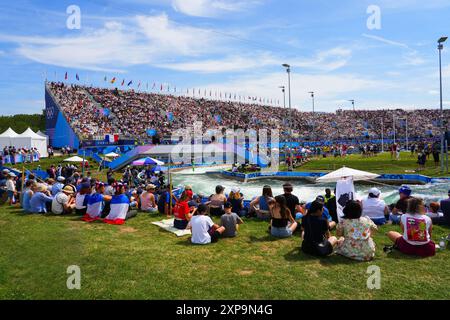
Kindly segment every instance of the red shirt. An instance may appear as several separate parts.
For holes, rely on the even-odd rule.
[[[186,216],[190,213],[190,209],[187,201],[180,201],[178,202],[177,202],[174,208],[174,215],[176,219],[185,220],[187,220]]]

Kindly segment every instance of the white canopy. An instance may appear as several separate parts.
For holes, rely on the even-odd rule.
[[[0,135],[0,147],[3,148],[6,146],[14,146],[17,148],[28,148],[26,149],[36,148],[38,151],[41,157],[48,157],[47,148],[48,147],[47,138],[37,134],[31,129],[29,127],[26,131],[19,135],[10,128]]]
[[[106,154],[105,157],[111,158],[115,158],[120,156],[120,155],[114,152],[113,152]]]
[[[48,134],[47,136],[44,132],[43,132],[39,130],[39,131],[35,133],[41,136],[46,138],[47,140],[47,145],[49,140]]]
[[[18,135],[13,129],[9,128],[6,131],[1,134],[0,135],[0,147],[3,149],[5,147],[13,146],[14,145],[12,141],[14,138],[18,136]]]
[[[344,167],[336,171],[330,173],[322,177],[317,178],[315,182],[323,182],[325,183],[336,182],[344,178],[352,178],[353,181],[366,181],[375,179],[381,175],[368,172],[357,170],[350,168]]]
[[[87,162],[87,160],[82,158],[78,156],[73,156],[75,157],[68,158],[63,161],[66,162],[74,162],[78,163]]]

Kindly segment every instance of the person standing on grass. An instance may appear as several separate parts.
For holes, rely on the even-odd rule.
[[[304,253],[320,257],[328,256],[332,254],[334,249],[338,243],[338,239],[335,237],[330,235],[329,227],[329,223],[327,219],[323,218],[323,210],[324,206],[322,202],[314,201],[311,205],[307,215],[302,218],[303,239],[301,248]]]
[[[362,207],[359,201],[348,201],[343,211],[344,216],[340,223],[338,224],[336,233],[337,237],[343,237],[343,241],[339,241],[336,251],[337,254],[359,261],[369,261],[374,258],[376,246],[371,236],[373,231],[378,229],[377,227],[369,217],[361,217],[362,213]]]
[[[6,183],[6,187],[8,199],[8,202],[10,206],[14,205],[16,203],[17,191],[15,178],[18,177],[13,173],[9,173],[7,177]]]
[[[188,225],[187,229],[191,230],[192,232],[191,242],[194,244],[204,245],[217,242],[221,236],[225,231],[225,227],[221,227],[213,222],[211,218],[206,215],[208,208],[206,205],[202,204],[198,207],[196,214],[192,218]]]
[[[436,247],[435,244],[431,239],[432,229],[432,221],[426,214],[426,209],[423,200],[419,198],[412,198],[408,200],[408,208],[407,213],[401,216],[400,226],[402,231],[402,233],[391,231],[387,233],[388,238],[394,243],[394,247],[404,254],[425,257],[435,256]]]
[[[269,203],[269,206],[271,214],[271,235],[277,238],[287,238],[292,236],[296,229],[298,225],[292,215],[290,210],[287,205],[287,202],[285,197],[281,195],[276,197],[275,200],[271,200]]]
[[[220,225],[225,228],[225,232],[223,233],[223,237],[230,238],[236,237],[239,229],[239,225],[243,224],[244,222],[243,221],[238,214],[232,211],[233,207],[232,203],[228,202],[224,205],[224,209],[225,213],[221,216],[221,221]]]

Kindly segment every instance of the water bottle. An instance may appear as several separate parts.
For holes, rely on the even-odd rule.
[[[447,239],[446,237],[442,237],[439,242],[439,246],[441,250],[445,250],[446,248],[447,243]]]

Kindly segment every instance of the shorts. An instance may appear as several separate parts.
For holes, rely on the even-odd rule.
[[[381,226],[386,224],[386,218],[384,217],[382,218],[371,218],[371,219],[377,226]]]
[[[183,220],[175,219],[174,222],[174,226],[175,228],[180,230],[184,230],[186,229],[188,225],[188,221],[187,220]]]
[[[9,190],[7,191],[7,195],[9,199],[13,199],[14,201],[14,192]]]
[[[213,226],[209,231],[210,232],[208,232],[211,238],[211,243],[215,243],[218,242],[219,239],[221,235]]]
[[[333,252],[333,247],[329,241],[325,241],[322,243],[311,243],[311,244],[304,241],[303,240],[302,247],[302,251],[308,254],[321,257],[325,257],[331,255]]]
[[[287,227],[281,228],[273,227],[272,225],[271,231],[271,235],[277,238],[287,238],[292,236],[292,231],[291,229]]]
[[[406,241],[403,237],[399,237],[401,238],[398,238],[395,244],[396,249],[405,254],[410,255],[424,257],[430,257],[435,255],[436,249],[435,242],[431,241],[426,244],[422,245],[412,245]]]

